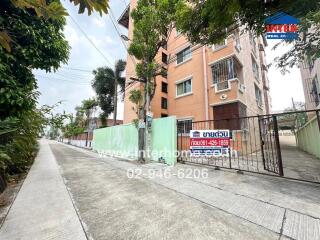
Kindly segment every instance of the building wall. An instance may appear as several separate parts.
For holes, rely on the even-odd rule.
[[[296,135],[297,143],[298,147],[307,152],[319,158],[320,158],[320,147],[319,149],[320,143],[320,131],[317,118],[315,115],[310,121],[297,131]]]
[[[304,62],[300,64],[300,71],[303,85],[305,100],[305,105],[307,110],[316,109],[316,108],[320,108],[320,104],[315,101],[314,97],[311,92],[312,92],[312,83],[313,79],[317,79],[314,81],[318,82],[316,83],[318,86],[318,91],[317,93],[320,99],[320,59],[316,59],[314,62],[310,61],[306,58]]]
[[[247,105],[247,115],[254,115],[266,113],[266,109],[270,108],[265,106],[265,97],[262,76],[262,64],[265,54],[259,54],[258,43],[263,43],[260,37],[256,40],[257,43],[255,56],[253,53],[248,33],[239,36],[240,41],[241,51],[236,51],[235,44],[236,33],[228,36],[226,46],[218,50],[214,50],[211,46],[193,46],[192,58],[178,66],[175,60],[176,54],[185,48],[190,45],[184,36],[173,30],[168,40],[167,50],[161,49],[155,60],[161,63],[161,52],[166,53],[170,61],[166,66],[168,74],[166,78],[161,76],[157,77],[157,87],[155,95],[151,103],[151,110],[154,114],[154,118],[158,118],[163,114],[173,115],[180,119],[192,118],[194,121],[207,120],[213,119],[213,106],[230,103],[237,101]],[[211,65],[215,62],[230,56],[236,57],[242,67],[241,76],[238,80],[230,81],[231,89],[222,92],[216,93],[213,83]],[[126,89],[126,96],[124,102],[124,123],[128,123],[137,118],[137,114],[133,109],[133,105],[128,99],[131,89],[141,87],[140,83],[135,83]],[[192,93],[185,96],[176,97],[176,83],[189,77],[192,77]],[[128,62],[126,72],[127,84],[130,84],[130,77],[134,76],[135,68],[130,55],[126,58]],[[259,67],[259,71],[260,81],[255,80],[252,68],[251,56],[255,59]],[[254,83],[258,86],[262,94],[262,106],[258,107],[256,100]],[[168,109],[161,109],[161,97],[167,98],[168,102]],[[168,93],[161,93],[161,81],[168,83]],[[129,30],[128,37],[132,39],[133,24],[130,18]],[[136,6],[136,1],[132,0],[130,4],[130,10]],[[239,90],[241,85],[245,86],[244,92]]]

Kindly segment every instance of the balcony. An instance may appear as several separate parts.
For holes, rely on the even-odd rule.
[[[236,57],[233,56],[222,60],[215,63],[211,66],[212,74],[212,81],[213,85],[215,88],[215,92],[218,92],[231,90],[231,81],[238,81],[242,84],[242,66],[241,64]]]
[[[129,20],[130,8],[130,4],[129,4],[121,15],[119,19],[118,18],[118,23],[124,27],[128,29],[129,27]]]

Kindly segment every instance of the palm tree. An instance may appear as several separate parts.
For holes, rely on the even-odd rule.
[[[115,65],[115,70],[109,67],[101,67],[93,71],[94,77],[92,84],[92,88],[96,91],[98,103],[103,112],[102,116],[107,117],[113,111],[113,125],[116,125],[117,109],[117,105],[118,89],[120,86],[120,93],[123,94],[125,90],[125,77],[121,76],[125,69],[126,63],[124,60],[118,60]]]

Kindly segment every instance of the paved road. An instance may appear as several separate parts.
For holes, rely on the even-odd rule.
[[[95,239],[243,239],[284,239],[288,237],[295,239],[319,239],[320,233],[320,206],[319,202],[320,190],[319,186],[270,177],[243,175],[222,171],[209,171],[209,178],[200,178],[182,179],[177,177],[177,171],[197,168],[186,165],[179,165],[172,170],[173,174],[170,179],[158,177],[151,178],[148,174],[150,169],[154,169],[159,172],[167,167],[159,164],[152,165],[136,166],[131,163],[108,158],[106,159],[98,158],[97,154],[76,148],[53,143],[51,147],[56,158],[63,171],[63,175],[72,194],[82,218],[89,230],[90,235]],[[132,168],[141,169],[141,176],[136,179],[128,179],[127,170]]]
[[[203,168],[179,164],[171,170],[170,178],[163,178],[160,174],[150,178],[150,169],[159,174],[169,167],[159,164],[149,164],[141,166],[128,162],[110,158],[99,158],[97,154],[81,149],[51,142],[50,146],[52,154],[47,144],[43,144],[41,158],[37,160],[25,183],[14,204],[4,225],[0,231],[0,239],[70,239],[71,233],[76,232],[80,236],[72,239],[82,239],[85,235],[89,239],[249,239],[320,239],[320,186],[296,182],[266,176],[242,175],[231,172],[209,170],[208,177],[181,179],[177,173]],[[54,179],[54,184],[35,192],[35,183],[42,180],[45,184],[46,179]],[[58,195],[54,193],[64,182],[72,198],[67,198],[66,191],[61,191]],[[131,169],[137,169],[140,177],[128,179],[127,171]],[[32,223],[23,224],[31,219],[24,216],[40,209],[42,214],[34,214]],[[51,234],[46,234],[48,221],[55,222],[51,229]],[[68,225],[64,219],[67,214],[73,224]],[[60,212],[62,218],[53,214],[52,210]],[[55,233],[70,233],[64,238]],[[50,169],[56,169],[49,175],[47,171],[45,165]],[[30,197],[26,192],[35,193],[35,197]],[[60,167],[60,174],[57,170],[57,162]],[[35,182],[33,175],[39,176]],[[61,202],[60,193],[65,200]],[[25,233],[29,233],[28,237],[23,237]],[[44,154],[50,157],[44,159]],[[29,202],[22,203],[29,198]],[[42,208],[37,208],[38,203]],[[41,195],[52,197],[47,198]]]

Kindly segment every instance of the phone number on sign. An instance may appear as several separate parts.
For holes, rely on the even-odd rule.
[[[169,178],[173,177],[184,178],[208,178],[208,169],[192,169],[194,168],[178,169],[177,171],[173,171],[172,168],[158,169],[152,169],[144,170],[144,171],[140,168],[131,168],[127,170],[127,177],[130,178],[146,177],[149,178]]]

